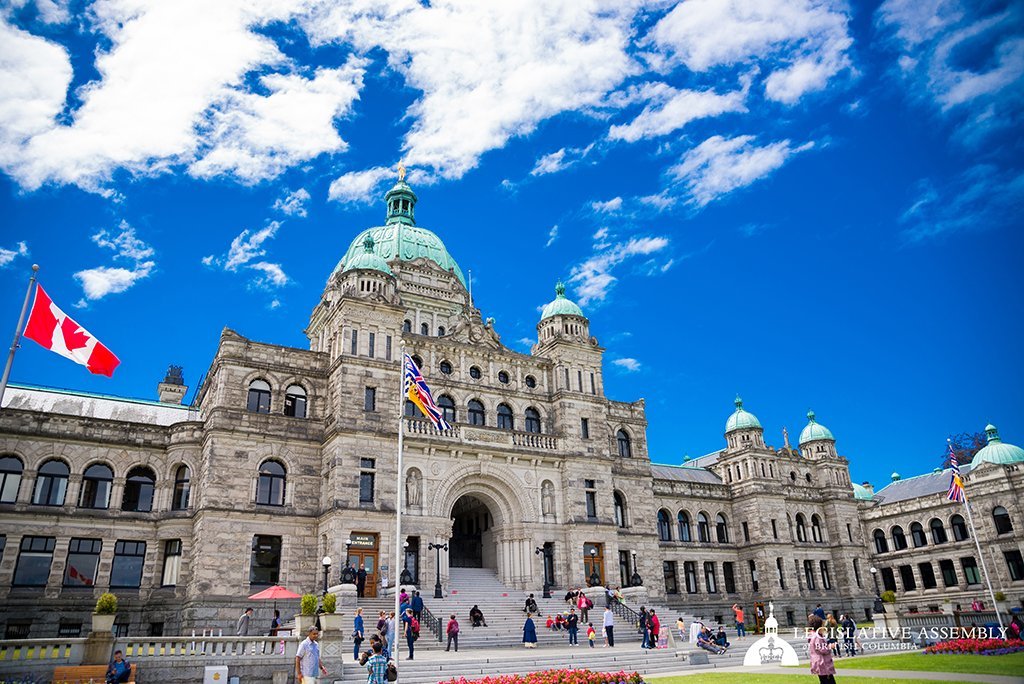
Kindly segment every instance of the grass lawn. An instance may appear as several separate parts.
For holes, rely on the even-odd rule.
[[[739,673],[704,673],[687,676],[675,677],[655,677],[645,678],[645,681],[655,684],[694,684],[698,682],[712,684],[818,684],[818,677],[814,675],[768,674],[759,674],[748,672]],[[843,676],[839,681],[843,684],[907,684],[913,680],[886,678],[878,677],[849,677]]]
[[[920,671],[1019,676],[1024,670],[1024,652],[998,656],[965,655],[947,654],[927,655],[915,652],[883,656],[861,657],[836,659],[835,664],[837,669],[885,670],[897,670]]]

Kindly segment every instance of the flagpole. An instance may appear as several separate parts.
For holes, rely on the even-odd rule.
[[[965,494],[964,505],[967,511],[968,521],[970,526],[971,534],[974,540],[982,570],[986,583],[988,591],[997,619],[1001,631],[1000,638],[1004,629],[998,606],[987,569],[987,566],[980,546],[980,542],[973,522],[973,518],[970,503]]]
[[[392,646],[391,656],[397,662],[399,627],[401,623],[399,592],[401,576],[399,566],[404,565],[402,557],[401,521],[403,492],[404,488],[403,482],[404,418],[405,392],[405,352],[403,343],[400,347],[400,368],[399,379],[400,387],[398,407],[398,447],[396,485],[396,502],[395,565],[391,572],[395,579],[395,642]]]
[[[6,389],[15,354],[19,346],[20,338],[32,291],[39,268],[38,264],[33,264],[31,268],[32,271],[21,311],[14,335],[14,336],[0,381],[0,408],[2,408],[2,402]]]

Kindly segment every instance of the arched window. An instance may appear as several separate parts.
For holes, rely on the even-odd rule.
[[[420,334],[425,335],[429,335],[429,324],[427,323],[422,323],[420,327]]]
[[[885,553],[889,551],[888,542],[884,533],[880,528],[873,531],[873,538],[877,554]]]
[[[60,506],[64,505],[70,471],[68,466],[63,461],[51,460],[44,463],[38,470],[32,503],[36,505],[55,506]]]
[[[262,413],[266,414],[270,413],[271,387],[266,381],[260,380],[255,380],[250,383],[248,392],[247,409],[249,412]]]
[[[823,543],[824,540],[821,525],[821,519],[817,514],[813,514],[811,519],[812,533],[812,538],[815,543]]]
[[[15,503],[19,492],[23,469],[23,464],[21,460],[14,456],[4,456],[0,458],[0,503]]]
[[[669,514],[665,509],[660,509],[657,514],[657,524],[659,539],[661,541],[671,541],[671,527]]]
[[[912,543],[915,548],[923,547],[927,545],[927,539],[922,524],[918,522],[913,522],[910,529]]]
[[[510,377],[507,371],[499,371],[497,377],[500,383],[504,384],[508,384],[510,381]]]
[[[90,466],[84,472],[79,504],[80,508],[104,509],[108,508],[114,471],[108,466],[98,463]]]
[[[440,395],[437,402],[438,407],[441,409],[445,421],[451,424],[455,422],[456,418],[456,410],[454,401],[449,395]]]
[[[185,510],[188,508],[190,495],[190,469],[185,465],[181,465],[176,469],[172,503],[171,510]]]
[[[685,511],[681,510],[677,512],[677,519],[678,535],[679,541],[686,542],[692,541],[691,534],[690,520],[688,515]]]
[[[418,355],[414,354],[411,357],[417,368],[422,371],[423,367],[423,362],[422,358]]]
[[[514,429],[514,415],[512,409],[506,404],[502,403],[497,406],[497,427],[501,429],[506,429],[510,430]]]
[[[149,468],[141,467],[134,467],[127,473],[123,494],[121,511],[150,512],[152,509],[156,478],[154,474]]]
[[[930,525],[932,537],[932,541],[935,545],[946,543],[948,540],[947,534],[942,520],[938,518],[934,518],[930,521]]]
[[[486,424],[486,416],[483,404],[477,400],[470,400],[468,403],[469,424],[483,426]]]
[[[623,496],[619,491],[615,491],[613,495],[615,521],[617,526],[624,529],[627,525],[626,520],[626,508]]]
[[[286,469],[279,461],[267,460],[260,466],[257,487],[256,504],[283,506],[285,501]]]
[[[474,365],[470,369],[470,374],[471,378],[475,379],[479,379],[483,376],[480,368]]]
[[[412,325],[411,320],[407,319],[403,321],[402,331],[405,333],[411,333]]]
[[[950,523],[953,533],[953,537],[955,541],[962,541],[967,540],[969,536],[964,518],[961,515],[957,514],[951,518]]]
[[[406,418],[420,418],[423,417],[415,403],[408,399],[406,399],[404,403],[404,407],[403,411]]]
[[[698,540],[701,542],[710,542],[710,536],[709,521],[707,516],[704,512],[699,512],[697,518]]]
[[[539,412],[531,407],[526,409],[525,414],[525,428],[527,432],[537,433],[541,433],[541,421]]]
[[[528,388],[535,388],[537,383],[535,377],[531,375],[527,375],[525,378],[525,383]]]
[[[285,396],[284,415],[299,418],[305,418],[307,413],[307,398],[305,389],[298,385],[291,385],[287,388]]]
[[[632,456],[631,445],[631,441],[629,436],[625,431],[621,429],[617,431],[616,436],[619,456],[622,457],[627,458]]]
[[[442,337],[446,334],[446,330],[444,326],[439,326],[437,330],[437,335],[438,337]]]
[[[720,543],[729,543],[729,537],[727,523],[725,516],[719,512],[716,517],[716,531],[717,541]]]
[[[1007,509],[1001,506],[997,506],[993,510],[992,514],[997,534],[1006,534],[1013,531],[1013,526],[1009,515]]]
[[[802,513],[798,513],[795,518],[796,524],[796,531],[797,541],[802,542],[806,542],[807,540],[805,519]]]
[[[897,525],[898,526],[893,527],[891,531],[894,551],[902,550],[907,548],[908,544],[902,527]]]

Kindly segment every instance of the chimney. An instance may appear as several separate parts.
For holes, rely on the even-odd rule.
[[[159,401],[163,403],[177,404],[181,404],[187,391],[188,387],[184,384],[183,375],[183,371],[182,366],[170,365],[163,381],[158,384],[158,393]]]
[[[862,485],[872,497],[873,497],[875,493],[874,490],[873,485],[869,482],[866,481],[862,483]]]

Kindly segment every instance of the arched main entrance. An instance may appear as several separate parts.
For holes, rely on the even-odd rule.
[[[482,568],[497,568],[496,542],[493,535],[494,518],[486,503],[482,499],[470,494],[459,496],[454,505],[451,514],[453,522],[452,535],[449,543],[451,567]]]

